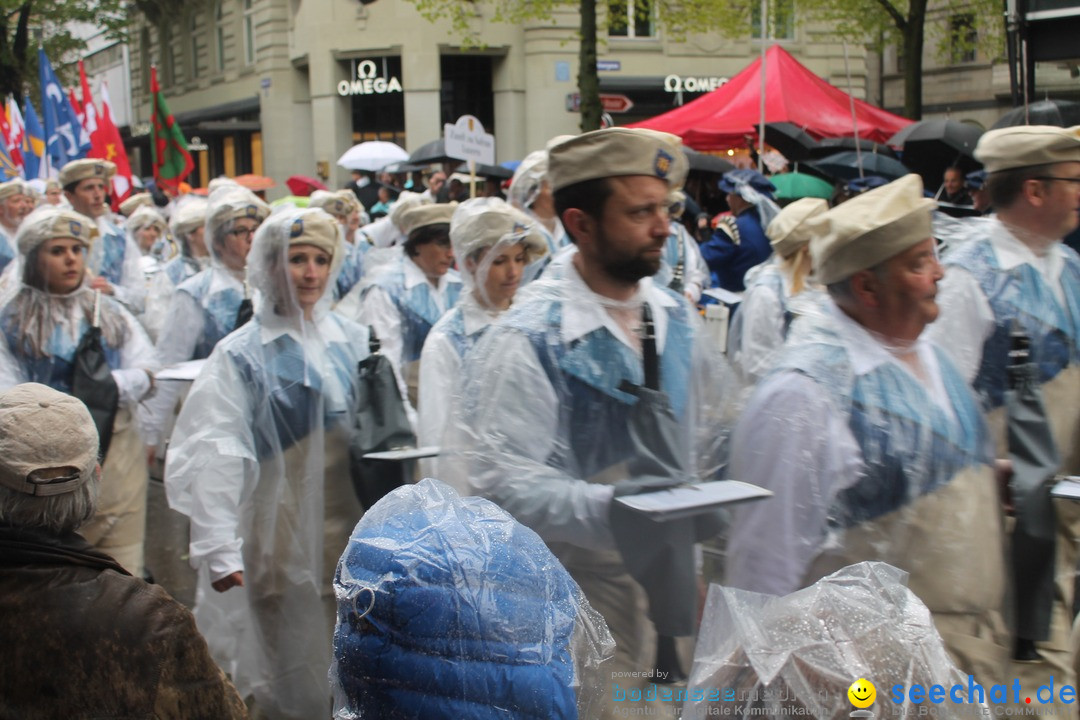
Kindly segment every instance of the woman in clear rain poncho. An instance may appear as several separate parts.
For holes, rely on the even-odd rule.
[[[456,306],[440,318],[428,335],[421,353],[418,414],[419,418],[418,438],[421,446],[440,445],[443,430],[449,420],[451,399],[460,385],[460,369],[466,353],[498,316],[510,306],[521,283],[524,270],[548,252],[548,245],[536,222],[499,198],[476,198],[459,205],[451,219],[450,235],[455,255],[459,260],[465,290]]]
[[[146,303],[146,311],[141,319],[148,332],[155,341],[164,323],[176,288],[184,281],[209,267],[210,257],[204,238],[207,209],[207,199],[194,195],[187,195],[179,200],[170,220],[169,229],[179,248],[179,254],[167,261],[152,280]]]
[[[360,226],[360,217],[362,208],[353,191],[345,189],[336,192],[315,190],[310,197],[308,207],[322,209],[338,221],[342,231],[341,246],[344,260],[334,290],[334,297],[338,299],[345,297],[348,293],[360,280],[363,275],[364,265],[363,261],[366,250],[372,247],[367,243],[357,243],[355,234]]]
[[[194,614],[216,660],[231,676],[242,696],[253,696],[259,709],[273,718],[327,718],[331,704],[325,671],[330,663],[334,607],[331,582],[337,560],[362,512],[349,483],[347,441],[356,399],[357,365],[368,353],[369,331],[329,311],[334,280],[340,261],[337,223],[323,211],[287,209],[274,214],[258,231],[250,255],[247,280],[259,291],[254,319],[219,343],[193,386],[177,421],[166,462],[166,488],[170,506],[191,518],[190,561],[199,572]]]
[[[171,258],[172,252],[164,252],[164,245],[161,241],[167,239],[168,228],[165,218],[154,205],[144,205],[137,208],[126,221],[125,228],[128,236],[138,247],[143,256],[154,254],[155,258],[161,260],[166,259],[166,254]]]
[[[85,259],[98,231],[93,221],[71,210],[46,205],[25,218],[16,237],[21,259],[22,282],[15,296],[0,311],[0,385],[5,388],[24,382],[37,382],[71,394],[77,346],[97,315],[105,357],[119,393],[119,408],[114,421],[112,438],[104,461],[98,509],[93,519],[79,531],[96,548],[111,555],[136,577],[143,572],[143,544],[146,516],[147,470],[133,416],[134,407],[153,390],[152,373],[159,367],[153,347],[136,320],[117,300],[89,289]]]
[[[548,169],[548,154],[546,150],[538,150],[527,155],[515,171],[508,192],[508,201],[515,207],[527,213],[538,222],[548,248],[546,255],[541,256],[526,269],[524,283],[529,282],[539,277],[549,262],[560,249],[570,244],[570,240],[561,224],[555,209],[552,190],[546,178]]]
[[[745,383],[755,384],[771,367],[776,352],[781,347],[796,316],[812,312],[823,300],[823,291],[810,281],[811,265],[809,220],[828,210],[828,202],[819,198],[802,198],[785,207],[768,226],[766,232],[775,253],[775,261],[765,263],[750,270],[746,278],[746,292],[732,323],[728,350],[733,366],[739,371]]]
[[[210,256],[210,266],[178,285],[167,310],[169,321],[161,328],[156,346],[161,363],[167,365],[208,357],[217,343],[236,328],[239,310],[243,301],[251,296],[250,288],[243,278],[249,250],[255,230],[270,213],[269,207],[250,191],[233,184],[227,184],[211,193],[208,204],[204,235],[209,242],[204,241]],[[178,382],[163,383],[161,390],[147,407],[145,428],[149,445],[155,446],[160,442],[162,429],[173,410],[179,390]]]
[[[412,408],[417,404],[416,388],[419,372],[418,362],[428,333],[441,316],[456,304],[462,288],[461,279],[457,271],[452,269],[454,258],[449,235],[449,223],[456,206],[452,204],[420,204],[406,211],[399,222],[408,239],[403,246],[404,256],[373,278],[372,284],[363,288],[360,306],[340,304],[335,311],[370,326],[382,344],[382,352],[391,361],[404,385],[402,396],[408,395]]]

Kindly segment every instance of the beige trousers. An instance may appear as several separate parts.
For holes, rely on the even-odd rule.
[[[121,408],[116,416],[110,448],[103,468],[96,513],[79,531],[95,549],[107,553],[134,576],[141,577],[144,569],[144,545],[146,525],[148,474],[144,450],[131,412],[126,408]]]

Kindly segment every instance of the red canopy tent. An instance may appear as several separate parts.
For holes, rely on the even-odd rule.
[[[745,135],[757,136],[757,128],[760,122],[761,62],[760,57],[722,86],[702,97],[661,115],[629,126],[664,131],[680,136],[685,145],[700,151],[714,151],[745,146]],[[849,95],[817,76],[777,44],[766,51],[766,87],[765,122],[787,121],[801,127],[816,138],[853,136],[854,132]],[[913,121],[880,109],[856,98],[855,109],[860,137],[882,143]]]

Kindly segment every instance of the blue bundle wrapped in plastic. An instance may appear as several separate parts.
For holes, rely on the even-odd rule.
[[[462,498],[439,481],[427,480],[397,489],[373,506],[357,525],[338,566],[334,584],[338,605],[338,621],[334,638],[334,663],[330,672],[337,718],[414,718],[466,720],[494,718],[589,718],[589,708],[602,690],[597,666],[612,654],[614,645],[603,619],[591,608],[580,589],[538,536],[495,505],[480,498]]]

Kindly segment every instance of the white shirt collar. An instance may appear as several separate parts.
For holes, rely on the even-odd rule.
[[[1064,252],[1059,241],[1049,247],[1045,257],[1040,257],[1019,239],[1015,237],[999,219],[995,218],[993,228],[988,237],[1000,267],[1006,271],[1011,270],[1020,265],[1028,264],[1037,270],[1052,287],[1059,287],[1064,264]]]
[[[260,328],[260,337],[262,344],[266,345],[284,335],[288,335],[299,343],[303,344],[305,339],[296,323],[293,319],[277,315],[273,313],[266,313],[259,316]],[[314,327],[308,329],[307,337],[309,341],[314,334],[324,343],[344,343],[348,340],[339,325],[330,317],[331,313],[327,312],[322,314],[311,323]]]
[[[404,286],[408,290],[425,283],[430,284],[427,276],[424,272],[411,258],[404,256],[402,260],[404,271]],[[453,282],[461,282],[457,270],[451,269],[439,278],[437,286],[433,286],[434,291],[440,299],[444,300],[449,285]]]
[[[462,293],[458,306],[462,312],[465,335],[470,336],[496,321],[501,313],[491,311],[483,307],[476,299],[471,291]]]
[[[824,302],[827,312],[834,318],[844,346],[851,360],[853,370],[857,376],[865,375],[886,363],[892,363],[914,376],[909,369],[889,352],[874,335],[840,309],[830,296]],[[914,347],[927,378],[925,383],[917,379],[935,403],[951,418],[955,418],[950,400],[945,387],[937,357],[930,342],[926,338],[925,332],[916,340]]]
[[[636,348],[637,344],[631,342],[617,322],[611,316],[604,305],[605,299],[595,293],[588,287],[571,258],[566,264],[564,281],[567,285],[566,294],[573,301],[562,303],[562,339],[564,343],[570,343],[602,327],[607,328],[616,338],[629,347]],[[628,304],[639,302],[643,298],[649,303],[653,314],[658,352],[663,352],[668,320],[667,308],[677,306],[678,302],[655,286],[650,276],[639,281],[637,294]]]

